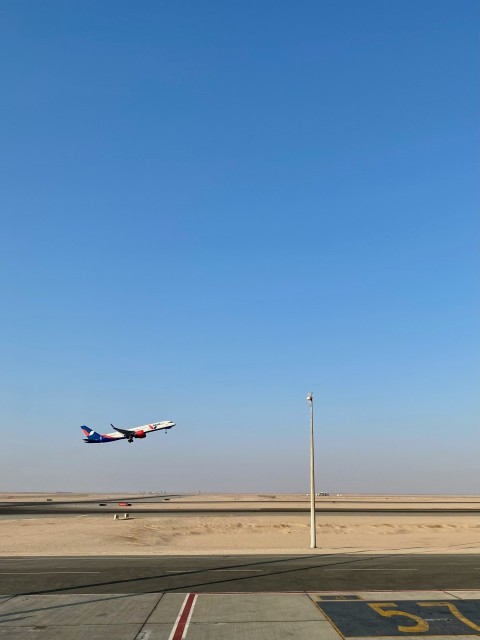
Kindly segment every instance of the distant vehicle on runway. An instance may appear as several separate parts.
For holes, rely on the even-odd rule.
[[[115,427],[113,424],[111,425],[115,430],[115,432],[104,434],[100,434],[86,426],[80,426],[85,436],[84,442],[89,443],[99,443],[112,442],[125,439],[131,444],[135,438],[145,438],[148,433],[159,431],[163,431],[165,432],[175,426],[175,423],[171,421],[162,421],[128,429],[123,429]]]

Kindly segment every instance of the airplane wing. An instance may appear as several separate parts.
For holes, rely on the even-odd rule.
[[[133,430],[117,428],[112,424],[110,425],[117,431],[123,434],[123,435],[127,435],[127,436],[132,434],[136,431]]]
[[[175,423],[171,421],[164,421],[162,422],[153,423],[142,426],[126,429],[119,428],[111,424],[112,428],[119,433],[131,443],[134,439],[139,438],[141,439],[146,437],[147,433],[163,430],[167,430],[175,426]],[[114,433],[110,434],[104,434],[104,436],[110,436],[114,438],[122,438]]]

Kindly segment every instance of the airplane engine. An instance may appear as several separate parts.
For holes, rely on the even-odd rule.
[[[146,436],[146,435],[145,431],[141,430],[137,430],[135,434],[135,438],[145,438]]]

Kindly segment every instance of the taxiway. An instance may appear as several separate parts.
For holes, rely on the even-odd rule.
[[[220,556],[36,557],[1,558],[0,563],[0,594],[9,595],[104,593],[195,592],[272,592],[410,590],[446,590],[477,589],[480,585],[480,557],[476,555],[361,555],[360,554],[281,556],[276,555],[254,556],[240,555]]]

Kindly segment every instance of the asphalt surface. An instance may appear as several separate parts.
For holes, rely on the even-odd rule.
[[[31,507],[52,508],[74,506],[80,505],[91,506],[97,506],[101,503],[105,503],[109,505],[115,505],[122,501],[133,503],[147,504],[154,503],[163,503],[172,499],[184,497],[184,494],[154,494],[149,496],[141,495],[114,496],[115,498],[101,500],[97,497],[93,498],[77,499],[69,499],[67,494],[64,498],[55,497],[55,499],[44,500],[26,501],[17,500],[16,502],[8,501],[0,502],[0,509],[9,508]]]
[[[306,501],[302,504],[292,499],[292,506],[277,506],[272,502],[266,502],[264,506],[253,506],[251,501],[236,501],[236,508],[231,507],[231,501],[209,501],[207,495],[201,503],[184,501],[189,494],[161,494],[119,496],[101,501],[97,498],[81,500],[77,500],[57,498],[53,501],[30,501],[0,502],[0,519],[14,515],[46,516],[63,515],[95,515],[103,513],[112,514],[131,510],[134,514],[155,515],[187,514],[194,515],[208,514],[212,515],[231,514],[235,515],[260,514],[309,513],[311,504]],[[391,501],[366,508],[363,503],[356,501],[338,501],[323,498],[317,502],[316,509],[317,513],[356,514],[360,513],[365,515],[380,514],[413,514],[418,515],[441,514],[445,515],[466,514],[477,516],[480,512],[480,502],[474,500],[462,503],[452,502],[452,507],[438,507],[431,503],[420,509],[405,501]],[[120,502],[129,503],[130,507],[119,507]],[[176,498],[183,498],[182,503],[175,503]],[[221,507],[222,503],[230,506]],[[442,504],[449,504],[448,500]],[[245,508],[240,508],[243,503]]]
[[[443,590],[480,589],[480,555],[364,555],[348,554],[319,556],[307,554],[303,556],[253,555],[209,556],[63,557],[0,558],[0,594],[8,595],[104,593],[113,594],[161,592],[284,592],[404,590]]]
[[[212,506],[199,506],[196,502],[188,503],[182,502],[180,506],[173,506],[175,497],[180,496],[163,496],[156,499],[146,500],[131,498],[117,498],[113,500],[91,500],[73,501],[0,503],[0,517],[20,515],[40,515],[44,516],[59,515],[95,515],[103,513],[111,514],[128,511],[137,514],[159,515],[184,514],[198,515],[207,514],[211,515],[230,514],[234,515],[259,514],[309,513],[311,505],[304,503],[293,506],[281,507],[267,502],[265,506],[254,506],[245,501],[245,508],[241,509],[240,502],[235,503],[237,508],[225,507],[218,507],[218,503],[211,502]],[[362,504],[330,506],[324,503],[320,503],[315,506],[318,513],[343,514],[384,514],[413,514],[421,516],[433,514],[451,515],[460,514],[469,514],[477,517],[480,512],[480,503],[478,508],[472,507],[437,507],[430,505],[420,509],[399,502],[404,506],[390,506],[366,507]],[[128,503],[129,507],[119,506],[120,501]]]

